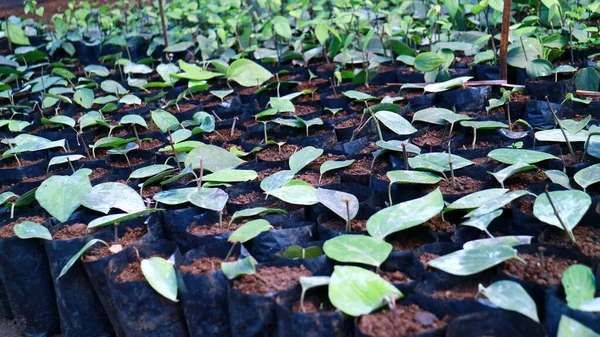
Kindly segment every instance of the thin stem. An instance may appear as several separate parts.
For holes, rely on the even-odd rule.
[[[453,169],[453,164],[451,150],[451,140],[448,144],[448,154],[449,160],[448,162],[451,174],[451,183],[454,190],[456,188],[455,177]]]
[[[238,241],[234,241],[231,248],[230,249],[225,258],[224,261],[227,262],[227,261],[231,256],[233,252],[235,247],[238,243]]]
[[[233,137],[234,136],[236,123],[238,119],[237,115],[236,117],[233,118],[233,121],[232,126],[230,132],[230,137]]]
[[[406,143],[403,142],[402,144],[403,152],[403,157],[405,166],[405,170],[409,170],[409,164],[408,157],[406,149]]]
[[[349,200],[345,199],[344,200],[344,201],[346,205],[346,217],[347,215],[346,222],[346,230],[347,232],[351,232],[351,220],[349,204]]]
[[[564,129],[563,130],[562,124],[559,119],[551,105],[549,101],[548,96],[545,97],[548,106],[553,116],[556,123],[560,129],[562,134],[565,139],[570,155],[574,158],[575,158],[575,154],[573,149]]]
[[[545,192],[550,204],[553,209],[555,215],[559,221],[564,230],[568,233],[570,240],[574,243],[576,242],[573,234],[568,228],[561,217],[559,213],[558,209],[554,203],[548,191],[548,185],[546,185]]]
[[[175,144],[172,137],[171,131],[168,127],[167,130],[168,132],[170,145],[173,152],[178,169],[179,173],[182,170],[181,165],[179,161],[178,154],[174,146]],[[134,128],[135,130],[135,125]]]

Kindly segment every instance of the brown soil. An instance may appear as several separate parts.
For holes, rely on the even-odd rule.
[[[40,216],[31,216],[29,217],[21,217],[16,220],[1,227],[0,228],[0,239],[3,238],[10,238],[15,236],[14,229],[15,225],[22,223],[26,221],[29,221],[40,224],[43,224],[46,219],[44,217]]]
[[[317,86],[318,85],[330,82],[326,79],[318,78],[309,81],[305,81],[298,83],[295,87],[297,91],[310,90],[314,90]]]
[[[578,164],[580,163],[583,155],[583,151],[575,151],[575,157],[571,156],[569,152],[560,156],[560,158],[563,162],[565,166],[569,166],[573,165]]]
[[[295,106],[295,111],[294,115],[299,116],[310,114],[315,112],[318,110],[313,106],[302,105],[299,105]]]
[[[150,187],[145,187],[142,192],[142,197],[145,198],[151,198],[156,194],[162,191],[161,187],[159,186],[148,186]]]
[[[166,144],[161,141],[157,139],[149,139],[151,140],[146,140],[139,142],[139,149],[146,150],[150,150],[155,149],[161,147]]]
[[[275,146],[271,146],[257,153],[256,156],[259,159],[263,161],[271,161],[269,162],[276,161],[287,160],[292,155],[296,152],[302,148],[300,146],[288,144],[284,144],[281,148],[281,152],[279,152],[279,147]]]
[[[480,282],[477,282],[473,280],[467,280],[449,289],[436,291],[430,294],[430,296],[436,299],[443,300],[470,300],[475,299],[478,292],[478,286]]]
[[[232,288],[246,294],[266,294],[288,290],[293,288],[299,285],[299,278],[303,276],[307,277],[313,274],[303,266],[298,267],[269,267],[259,268],[256,272],[256,274],[248,275],[242,275],[240,279],[233,281]]]
[[[581,225],[574,228],[573,233],[576,240],[575,244],[572,243],[565,232],[561,230],[553,228],[549,228],[548,230],[541,239],[542,243],[547,243],[569,248],[577,248],[584,254],[595,259],[600,258],[600,228],[582,225]]]
[[[321,224],[325,227],[334,230],[342,231],[346,231],[346,221],[342,219],[335,218]],[[366,232],[366,224],[367,220],[352,219],[351,222],[351,232]]]
[[[117,244],[121,245],[123,249],[128,247],[134,244],[146,234],[147,230],[145,227],[137,227],[135,228],[126,228],[126,233],[116,243],[113,241],[108,242],[109,246]],[[86,262],[91,262],[96,261],[113,254],[106,245],[100,245],[88,252],[82,259]]]
[[[228,129],[216,130],[205,137],[212,143],[213,142],[229,142],[233,140],[239,139],[244,133],[242,130],[236,128],[234,131],[233,135],[231,135],[231,128],[226,128]]]
[[[442,220],[442,218],[441,214],[439,214],[422,224],[435,232],[440,232],[449,233],[454,231],[454,227],[450,222]]]
[[[140,281],[145,279],[141,268],[141,264],[138,260],[130,263],[122,270],[120,274],[116,276],[115,280],[120,283]],[[170,257],[165,254],[155,254],[148,257],[161,257],[165,259]]]
[[[275,168],[271,168],[267,169],[257,172],[259,182],[261,180],[262,180],[271,175],[282,170],[282,168],[277,167]]]
[[[167,109],[167,111],[173,114],[176,114],[185,112],[196,108],[196,105],[195,105],[185,102],[181,103],[177,103],[179,104],[172,106]]]
[[[336,129],[342,129],[359,126],[360,124],[360,119],[355,117],[354,118],[350,118],[342,121],[333,125],[333,128]]]
[[[331,99],[338,99],[345,98],[345,97],[341,92],[335,93],[333,92],[324,97]]]
[[[486,164],[490,162],[490,158],[488,157],[483,157],[479,158],[471,159],[471,161],[476,165],[474,166],[478,166]]]
[[[447,316],[441,321],[433,314],[422,309],[417,305],[412,304],[407,306],[397,306],[394,311],[387,309],[359,317],[357,324],[358,329],[365,335],[376,337],[403,337],[417,335],[429,331],[442,328],[446,326],[451,319]]]
[[[86,234],[87,229],[87,225],[80,223],[76,223],[74,224],[65,226],[53,234],[53,240],[67,240],[84,237]],[[89,231],[93,232],[94,228]]]
[[[458,135],[458,132],[453,132],[450,138],[448,132],[444,133],[444,129],[435,129],[431,130],[428,130],[416,137],[412,139],[412,143],[420,147],[424,147],[437,146],[441,144],[442,142],[452,138]]]
[[[394,251],[404,251],[413,250],[418,248],[424,244],[428,243],[427,239],[422,235],[409,235],[405,233],[399,232],[391,235],[389,241],[390,245],[391,243]]]
[[[228,225],[231,218],[232,217],[228,217],[223,220],[222,226],[217,221],[217,223],[206,225],[193,226],[190,230],[190,234],[201,236],[206,235],[215,235],[237,230],[241,226],[249,220],[240,220],[239,222],[235,222],[230,225]]]
[[[463,194],[470,193],[481,190],[485,183],[481,181],[473,179],[467,176],[459,176],[454,179],[455,183],[455,187],[452,186],[451,176],[446,180],[440,180],[439,185],[440,189],[443,194]]]
[[[388,166],[387,162],[380,160],[375,160],[375,163],[373,169],[371,169],[371,165],[374,159],[367,157],[357,160],[349,166],[345,168],[343,172],[350,175],[373,175],[378,176],[382,175],[385,176],[389,167]]]
[[[342,161],[346,159],[346,155],[336,155],[329,153],[328,154],[324,154],[316,159],[307,166],[308,168],[318,170],[324,162],[329,161]]]
[[[238,195],[238,196],[234,198],[229,200],[230,203],[235,204],[250,204],[250,203],[259,201],[264,200],[264,195],[263,193],[254,191],[249,193]]]
[[[381,271],[379,275],[384,279],[389,282],[392,283],[398,283],[409,282],[413,281],[410,277],[399,271],[393,271],[395,272],[387,271]]]
[[[214,257],[203,257],[193,260],[191,264],[179,266],[179,270],[184,273],[191,274],[201,275],[202,274],[208,274],[212,273],[221,269],[222,258]],[[228,262],[232,262],[237,260],[237,256],[231,256],[228,260]]]
[[[102,168],[97,168],[92,171],[93,172],[89,175],[89,179],[92,181],[99,179],[103,177],[110,172],[106,169]]]
[[[515,92],[511,94],[510,101],[515,102],[526,102],[532,99],[531,98],[531,97],[522,93],[518,92]]]
[[[32,161],[19,158],[19,163],[14,157],[6,160],[1,160],[2,164],[0,167],[0,169],[5,169],[16,168],[20,166],[27,166],[34,165],[39,163],[43,161],[43,157]],[[20,165],[19,164],[20,161]]]
[[[45,180],[50,177],[61,172],[61,170],[54,170],[44,175],[36,177],[26,177],[22,178],[21,182],[37,182]]]
[[[544,255],[544,262],[545,268],[540,267],[540,261],[539,254],[519,254],[519,256],[527,262],[527,265],[514,259],[504,262],[502,269],[505,273],[516,278],[536,283],[542,285],[559,284],[564,272],[569,266],[579,263],[575,260],[570,260],[548,255]]]
[[[333,63],[325,63],[321,65],[317,68],[317,71],[322,72],[335,71],[337,65],[336,64],[332,62]]]
[[[533,207],[535,200],[536,199],[519,199],[521,200],[517,200],[516,202],[519,208],[523,213],[531,215],[533,214]]]
[[[304,308],[306,313],[327,312],[332,312],[336,310],[336,309],[330,302],[326,297],[323,298],[312,297],[308,298],[305,298],[304,303]],[[295,312],[302,312],[302,307],[299,301],[292,305],[291,309]]]
[[[541,168],[536,169],[518,173],[506,179],[504,183],[505,187],[512,191],[517,190],[526,190],[530,184],[538,182],[544,181],[548,178],[543,172]]]
[[[332,183],[336,183],[340,181],[339,177],[335,175],[331,175],[325,174],[319,182],[319,173],[310,171],[302,173],[296,176],[295,179],[301,180],[308,183],[313,186],[317,186]]]
[[[421,262],[426,269],[430,270],[432,269],[428,266],[428,262],[435,259],[439,258],[441,256],[434,254],[425,252],[419,257],[419,261]]]
[[[148,162],[148,160],[143,158],[139,158],[131,157],[129,159],[129,164],[127,161],[125,157],[126,156],[116,155],[117,160],[112,161],[108,164],[112,167],[124,168],[129,167],[135,166],[140,164]]]

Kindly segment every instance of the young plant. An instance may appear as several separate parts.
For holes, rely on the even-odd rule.
[[[586,193],[578,190],[556,191],[548,192],[546,186],[546,192],[538,196],[534,202],[533,211],[533,215],[539,220],[550,225],[563,229],[568,235],[571,241],[575,243],[575,238],[572,231],[579,223],[591,205],[592,201],[590,196]]]
[[[344,192],[319,188],[316,190],[316,195],[319,202],[346,221],[346,232],[351,232],[351,220],[357,215],[359,208],[359,202],[355,195]]]

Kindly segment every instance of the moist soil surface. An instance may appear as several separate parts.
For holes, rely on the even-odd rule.
[[[223,259],[218,257],[200,257],[200,258],[193,260],[191,264],[187,265],[183,265],[179,266],[179,270],[184,273],[191,274],[201,275],[202,274],[208,274],[212,273],[221,269],[221,264],[223,263]],[[228,260],[228,262],[232,262],[237,260],[237,256],[231,256]]]
[[[293,154],[302,148],[299,146],[285,144],[280,147],[281,151],[279,151],[279,147],[275,146],[270,146],[263,150],[256,153],[256,157],[261,160],[264,161],[272,162],[286,160]]]
[[[420,255],[418,259],[423,265],[426,269],[431,270],[433,270],[433,268],[429,267],[428,262],[432,260],[436,259],[440,257],[440,255],[433,254],[431,253],[425,252]]]
[[[140,261],[135,261],[130,263],[124,268],[120,274],[116,276],[115,280],[120,283],[139,281],[144,280],[144,276],[141,267]],[[156,254],[148,257],[148,258],[153,257],[161,257],[167,259],[170,257],[165,254]]]
[[[435,232],[439,232],[448,233],[453,232],[455,229],[453,225],[449,222],[443,220],[441,214],[438,214],[431,219],[424,223],[422,224],[427,227],[431,230]]]
[[[223,218],[222,225],[217,222],[212,224],[206,225],[191,226],[189,232],[194,235],[200,236],[209,235],[215,235],[233,231],[237,229],[242,225],[249,221],[244,219],[235,222],[230,225],[229,224],[231,217]]]
[[[449,132],[442,129],[436,129],[432,130],[429,130],[414,138],[412,141],[414,144],[420,147],[426,147],[437,146],[441,145],[443,141],[446,141],[453,138],[459,134],[458,132],[453,132],[450,138]]]
[[[403,337],[417,335],[429,331],[442,328],[446,326],[451,319],[447,316],[441,321],[433,314],[420,308],[419,306],[413,304],[406,306],[396,306],[394,311],[387,309],[370,314],[361,316],[357,321],[358,329],[365,335],[376,337]]]
[[[299,278],[303,276],[307,277],[313,274],[303,266],[298,267],[264,267],[257,270],[256,274],[248,275],[244,275],[239,279],[233,281],[233,289],[246,294],[265,294],[274,293],[291,289],[299,285]]]
[[[0,239],[3,238],[15,237],[14,228],[16,225],[26,221],[30,221],[35,223],[42,224],[46,220],[44,217],[38,216],[31,216],[29,217],[22,217],[17,219],[17,220],[0,227]]]
[[[298,175],[294,177],[294,179],[301,180],[308,183],[313,186],[317,186],[332,183],[337,183],[341,181],[338,175],[332,174],[324,174],[320,179],[320,174],[316,172],[308,171]]]
[[[540,238],[541,243],[546,243],[564,247],[567,248],[577,248],[584,254],[595,259],[600,258],[600,228],[583,225],[579,225],[572,230],[576,240],[575,244],[571,242],[567,234],[561,230],[553,228],[548,228],[547,232]]]
[[[410,277],[403,273],[399,271],[380,271],[379,275],[384,279],[389,282],[392,283],[400,283],[409,282],[413,281]]]
[[[465,194],[475,192],[484,188],[485,182],[473,179],[467,176],[460,176],[454,178],[454,187],[452,182],[452,178],[449,176],[447,180],[441,180],[438,185],[440,190],[443,194]]]
[[[247,193],[243,194],[242,194],[230,200],[229,202],[233,204],[244,205],[263,200],[265,199],[264,194],[260,192],[255,191]]]
[[[388,242],[393,246],[393,251],[402,251],[413,250],[418,248],[424,244],[430,243],[428,239],[424,234],[412,234],[399,232],[393,234],[389,236]]]
[[[65,226],[56,232],[52,235],[53,240],[67,240],[84,237],[86,234],[87,229],[87,225],[80,223],[76,223],[74,224]],[[94,229],[90,229],[90,233],[94,232]]]
[[[504,262],[502,267],[502,271],[509,275],[519,279],[528,281],[542,285],[550,285],[560,283],[564,272],[569,266],[579,263],[575,260],[565,259],[545,254],[544,259],[544,266],[540,266],[540,261],[539,254],[519,254],[519,257],[526,261],[527,265],[515,259]]]
[[[512,191],[517,190],[527,190],[528,186],[533,183],[544,181],[548,178],[544,173],[542,169],[538,168],[532,170],[518,173],[506,179],[504,183],[505,187]]]
[[[474,280],[467,280],[453,287],[448,289],[435,291],[428,295],[434,298],[441,300],[471,300],[475,298],[479,290],[478,287],[480,283]]]
[[[308,313],[325,312],[334,312],[336,309],[325,296],[321,297],[309,297],[304,299],[304,312]],[[291,309],[295,312],[303,312],[302,307],[300,301],[293,303]]]
[[[145,227],[138,227],[134,228],[126,228],[126,233],[116,242],[113,241],[107,242],[110,246],[117,244],[121,245],[124,249],[134,244],[146,234],[147,230]],[[100,245],[93,249],[86,254],[82,259],[86,262],[91,262],[96,261],[113,254],[106,245]]]
[[[327,228],[339,231],[346,231],[346,221],[342,219],[334,218],[322,223],[323,226]],[[366,226],[367,220],[351,219],[351,231],[359,233],[366,231]]]

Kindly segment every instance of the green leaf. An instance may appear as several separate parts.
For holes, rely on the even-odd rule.
[[[395,287],[390,283],[386,281],[376,274],[367,270],[358,267],[350,266],[335,266],[334,271],[330,279],[328,296],[331,303],[338,309],[350,316],[358,316],[371,313],[373,311],[385,305],[388,300],[403,298],[403,294]]]
[[[318,246],[312,246],[305,248],[298,245],[291,245],[286,248],[282,253],[282,257],[289,259],[300,259],[315,258],[323,255],[324,253],[322,249]]]
[[[554,159],[558,159],[558,158],[550,154],[544,152],[532,150],[520,149],[512,149],[505,148],[501,149],[496,149],[489,152],[488,157],[503,163],[510,165],[517,164],[515,163],[534,164],[546,160]]]
[[[118,95],[119,96],[126,94],[128,91],[122,85],[117,82],[113,80],[106,80],[102,82],[101,83],[101,88],[106,92]]]
[[[179,122],[175,116],[168,112],[161,109],[151,111],[151,116],[152,120],[161,131],[162,133],[166,133],[169,129],[173,131],[179,127]]]
[[[403,152],[405,148],[407,153],[420,154],[422,150],[417,146],[412,144],[407,140],[403,141],[393,140],[387,141],[383,141],[379,140],[375,144],[384,150],[399,152]]]
[[[327,208],[346,221],[350,221],[357,215],[359,208],[359,201],[355,196],[349,193],[321,188],[317,188],[316,195],[320,203],[327,207]]]
[[[417,131],[408,121],[398,114],[390,111],[378,111],[375,115],[375,117],[393,132],[399,135],[407,135],[415,133]]]
[[[86,72],[93,76],[106,77],[110,74],[109,70],[106,67],[98,65],[88,65],[84,68],[85,72]]]
[[[435,268],[450,274],[460,276],[466,276],[478,273],[497,265],[507,260],[512,259],[517,257],[517,251],[509,246],[484,246],[467,250],[460,250],[437,258],[428,262],[428,265]]]
[[[58,115],[60,116],[54,116],[49,119],[43,118],[41,120],[42,124],[56,124],[68,126],[70,127],[74,127],[76,123],[75,122],[71,117],[66,116],[62,116]]]
[[[133,219],[147,215],[159,210],[161,209],[152,208],[154,209],[147,209],[134,213],[113,214],[100,217],[88,223],[88,229],[99,227],[102,227],[110,225],[117,224]]]
[[[575,182],[579,185],[586,191],[587,187],[593,184],[600,182],[600,164],[596,164],[591,166],[590,166],[580,170],[576,173],[575,172],[574,178]]]
[[[566,188],[567,189],[573,189],[570,185],[570,180],[568,176],[563,172],[558,170],[546,170],[544,172],[553,183],[560,185]]]
[[[197,188],[195,192],[188,194],[188,201],[198,207],[215,211],[220,212],[224,209],[228,199],[228,194],[224,191],[220,189],[216,188],[208,188],[202,187],[198,192]]]
[[[584,325],[573,319],[563,314],[559,323],[557,337],[600,337],[600,335]]]
[[[552,63],[545,59],[533,59],[527,63],[526,70],[528,77],[532,78],[546,76],[551,75],[553,67]]]
[[[591,198],[587,193],[576,190],[570,190],[566,191],[558,191],[548,192],[554,205],[557,209],[560,217],[564,223],[567,231],[572,231],[583,217],[590,206],[592,202]],[[547,195],[543,193],[536,198],[533,209],[533,215],[541,221],[561,229],[563,228],[559,220],[556,216],[553,208],[550,203]]]
[[[128,213],[135,213],[147,209],[142,198],[135,190],[125,184],[114,182],[106,182],[94,186],[86,195],[81,197],[80,199],[82,205],[90,209],[107,214],[112,208],[116,208]]]
[[[488,298],[493,304],[502,309],[516,312],[528,317],[537,322],[539,321],[536,304],[524,288],[520,284],[513,281],[503,280],[494,283],[487,287],[487,288],[480,284],[479,287],[479,292]]]
[[[531,165],[520,162],[510,165],[501,170],[497,172],[486,172],[491,175],[504,187],[504,181],[511,176],[520,172],[528,171],[529,170],[536,169],[536,165]]]
[[[457,170],[474,164],[471,161],[454,154],[450,155],[443,153],[426,153],[408,159],[410,167],[414,169],[418,169],[435,172],[442,173],[450,170],[449,159],[451,158],[453,165],[453,170]]]
[[[29,221],[25,221],[14,226],[14,232],[18,238],[22,239],[26,239],[37,238],[47,240],[52,240],[52,236],[48,229],[42,225]]]
[[[250,217],[258,215],[271,214],[283,214],[287,213],[285,210],[281,209],[270,208],[260,207],[256,207],[254,208],[250,208],[237,211],[233,214],[229,223],[230,224],[236,220],[241,219],[246,217]]]
[[[323,249],[327,257],[342,263],[358,263],[370,265],[378,268],[388,257],[392,250],[392,245],[382,240],[363,235],[341,235],[329,240],[324,243]]]
[[[262,180],[260,184],[260,188],[264,191],[268,193],[272,191],[281,187],[292,180],[295,175],[293,171],[289,170],[282,170],[271,175]]]
[[[221,265],[221,269],[223,273],[228,279],[232,280],[236,278],[241,275],[250,275],[255,273],[256,271],[255,267],[258,262],[251,256],[247,256],[249,257],[241,259],[233,262],[223,262]]]
[[[252,170],[238,170],[226,169],[204,176],[203,179],[204,181],[217,182],[244,182],[254,180],[258,178],[258,176],[256,172]]]
[[[106,244],[105,242],[99,239],[92,239],[85,244],[76,254],[72,256],[62,269],[57,279],[59,279],[66,274],[69,270],[80,258],[88,250],[93,246],[98,243],[100,242]]]
[[[292,32],[288,19],[282,16],[276,16],[272,18],[271,22],[272,22],[275,33],[280,36],[289,41],[292,37]]]
[[[264,232],[274,228],[267,220],[261,219],[250,221],[240,227],[232,233],[228,239],[229,242],[238,242],[243,243],[248,241],[254,238],[263,232]]]
[[[0,205],[3,205],[13,199],[16,199],[18,196],[12,192],[11,191],[7,191],[0,194]]]
[[[534,134],[537,141],[548,142],[555,142],[566,143],[565,138],[561,130],[562,129],[552,129],[550,130],[538,131]],[[586,130],[582,130],[574,134],[570,133],[569,131],[565,130],[566,136],[570,143],[581,142],[586,142],[588,137],[588,133]]]
[[[259,86],[273,77],[273,74],[253,61],[246,59],[240,59],[233,62],[228,69],[227,78],[236,82],[245,87],[250,87]]]
[[[313,161],[319,157],[323,154],[323,150],[315,148],[311,146],[303,148],[292,155],[289,159],[289,166],[291,171],[295,174],[297,173]]]
[[[485,232],[488,236],[492,237],[487,228],[491,222],[502,214],[503,210],[500,209],[493,212],[479,216],[470,218],[460,225],[473,227]]]
[[[169,165],[157,164],[153,164],[155,165],[152,165],[140,168],[133,171],[129,177],[129,179],[142,179],[154,176],[160,173],[164,172],[168,170],[173,169],[173,167]]]
[[[202,158],[202,165],[204,169],[214,173],[221,170],[229,169],[233,169],[245,162],[234,154],[220,147],[213,145],[200,145],[192,150],[186,157],[185,162],[185,166],[191,165],[195,169],[200,169],[200,161]]]
[[[90,109],[93,105],[94,101],[94,93],[91,89],[85,88],[81,88],[74,92],[73,100],[81,106],[86,109]]]
[[[185,78],[190,80],[199,81],[205,81],[210,79],[222,75],[214,72],[207,71],[195,65],[186,63],[182,60],[179,60],[179,66],[184,73],[172,74],[172,77],[181,78]]]
[[[501,237],[490,238],[474,240],[468,242],[463,245],[463,249],[467,250],[481,247],[486,246],[499,246],[497,245],[505,246],[509,246],[513,247],[519,245],[525,245],[530,244],[533,237],[531,236],[505,236]]]
[[[446,123],[453,122],[461,120],[468,120],[472,118],[464,115],[457,114],[450,110],[442,108],[427,108],[417,111],[413,116],[413,122],[418,121],[439,125],[446,125]]]
[[[52,176],[45,180],[35,192],[35,198],[44,209],[50,214],[55,217],[58,221],[63,222],[67,221],[71,215],[81,204],[83,198],[93,189],[88,176],[74,174],[71,176]]]
[[[138,115],[126,115],[121,118],[120,123],[121,124],[128,124],[137,125],[141,126],[145,128],[149,128],[144,118]]]
[[[173,53],[182,52],[194,46],[194,42],[180,42],[178,43],[172,44],[165,48],[164,51],[165,52]]]
[[[444,212],[455,210],[465,210],[474,209],[479,207],[505,194],[509,189],[492,188],[472,193],[465,196],[455,201],[449,205],[444,209]]]
[[[430,52],[425,52],[417,55],[414,61],[414,65],[419,71],[424,72],[429,72],[437,69],[444,63],[445,59],[436,53]]]
[[[395,183],[404,184],[436,184],[443,179],[437,175],[429,172],[424,172],[405,170],[396,170],[394,171],[388,171],[386,175],[390,180],[391,184]]]
[[[583,265],[577,264],[571,266],[564,271],[561,282],[564,288],[567,303],[570,308],[577,310],[580,304],[593,300],[596,292],[595,279],[594,274],[590,268]]]
[[[461,88],[464,87],[465,83],[473,78],[468,76],[462,76],[464,77],[459,77],[451,79],[447,81],[436,83],[427,84],[424,88],[424,92],[442,92],[457,88]],[[437,70],[432,73],[436,77]],[[426,77],[429,73],[426,73]]]
[[[591,91],[598,91],[600,86],[600,76],[595,68],[591,67],[585,67],[587,68],[580,69],[577,73],[575,79],[575,84],[576,90]]]
[[[444,208],[444,203],[442,194],[439,188],[423,197],[411,200],[382,209],[370,217],[367,222],[367,231],[373,237],[383,239],[393,233],[407,229],[421,224],[429,220],[438,214]]]
[[[30,42],[28,38],[22,28],[13,24],[8,23],[8,34],[5,36],[9,37],[11,42],[15,44],[20,45],[29,46]],[[1,28],[6,28],[7,23],[4,23],[3,27]],[[4,19],[6,20],[11,21],[6,18]]]
[[[276,189],[269,191],[269,193],[279,199],[288,203],[299,205],[304,205],[306,206],[313,205],[319,202],[315,188],[307,184],[296,184],[286,185],[295,182],[293,180],[284,185]]]
[[[127,105],[141,105],[142,102],[140,98],[134,95],[129,94],[122,97],[120,98],[118,102]]]
[[[464,127],[470,127],[476,129],[494,129],[503,128],[507,128],[509,127],[505,123],[493,121],[463,121],[459,124]]]
[[[566,130],[568,133],[573,134],[577,134],[577,133],[585,128],[591,119],[592,115],[588,115],[585,119],[578,121],[571,119],[569,119],[561,120],[561,124],[562,128]]]
[[[343,92],[343,95],[358,102],[362,102],[370,100],[379,100],[379,98],[359,91],[353,90],[350,90]]]
[[[590,312],[594,312],[596,313],[600,312],[600,297],[598,297],[582,303],[578,306],[577,310],[582,311]]]
[[[336,161],[328,160],[330,161],[325,161],[320,167],[320,174],[321,176],[326,173],[330,171],[350,166],[355,161],[353,158],[352,160]]]
[[[525,195],[530,195],[531,193],[527,191],[521,190],[512,191],[487,201],[480,206],[476,209],[467,214],[466,217],[477,217],[486,214],[490,213],[500,208],[514,200],[519,198]]]
[[[162,296],[174,302],[178,302],[177,297],[178,285],[175,270],[172,264],[168,261],[160,257],[150,257],[152,258],[142,260],[141,265],[141,269],[144,276],[152,288]]]
[[[156,193],[153,197],[154,200],[160,203],[167,205],[177,205],[182,204],[188,202],[189,195],[197,191],[197,187],[188,187],[190,188],[170,189],[172,190],[163,191]]]

